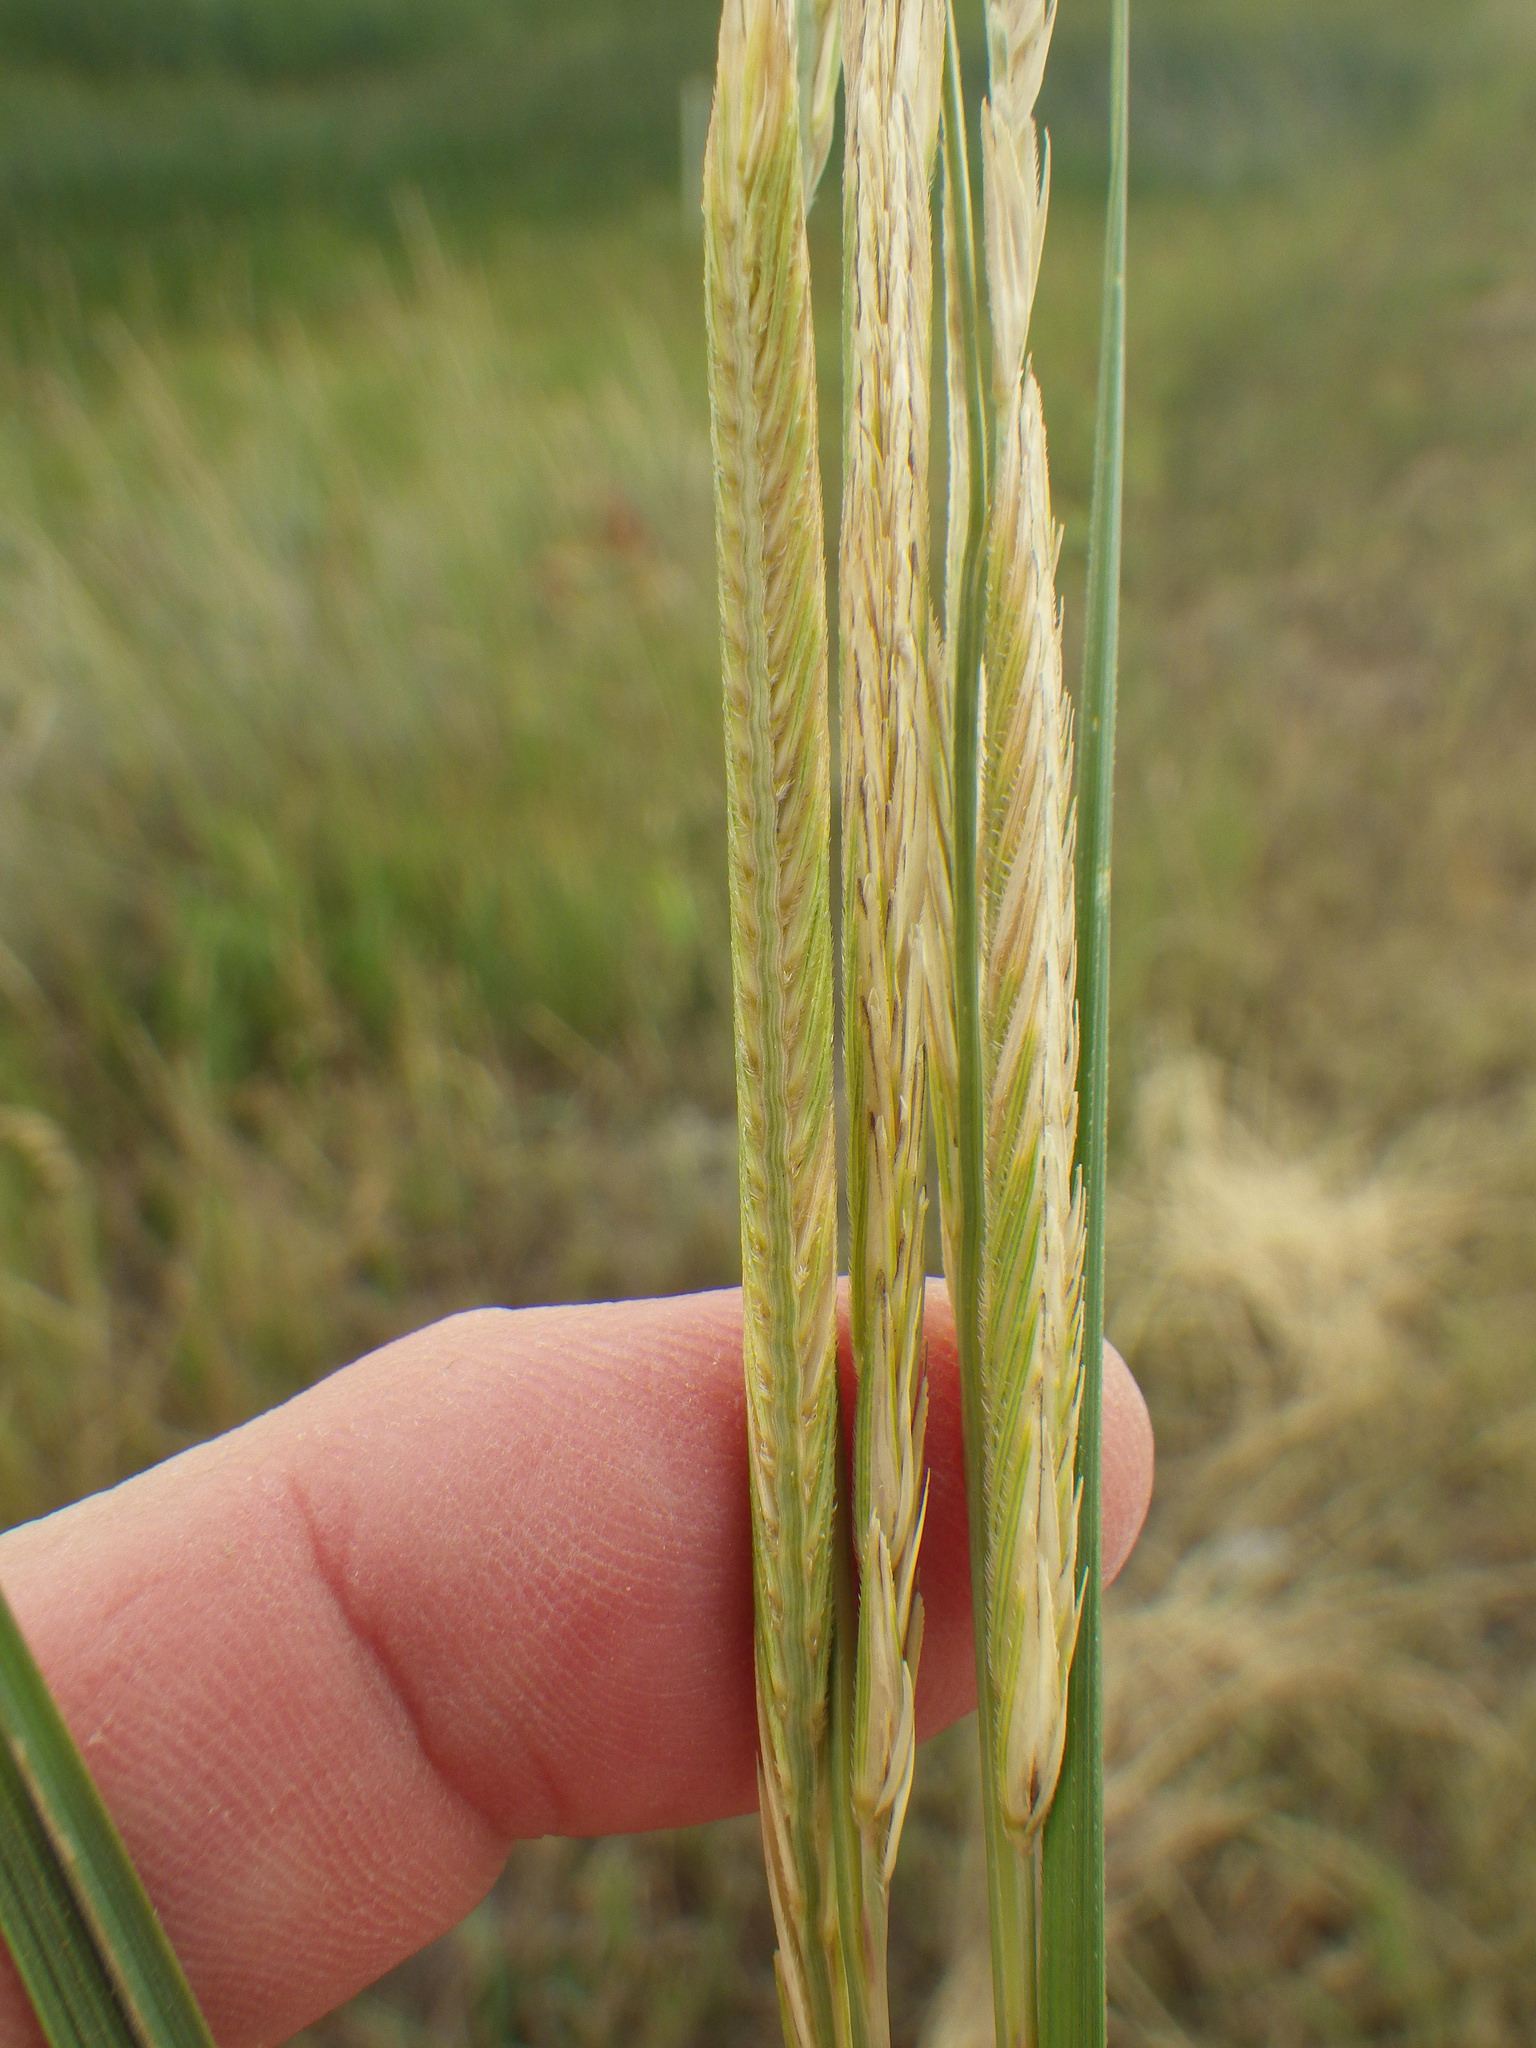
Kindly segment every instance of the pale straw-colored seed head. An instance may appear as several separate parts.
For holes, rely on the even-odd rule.
[[[1073,1173],[1076,1120],[1075,930],[1071,737],[1054,582],[1059,537],[1051,521],[1044,430],[1038,387],[1027,367],[1017,383],[999,437],[989,555],[988,631],[989,687],[983,761],[982,850],[986,875],[983,1010],[987,1128],[986,1384],[989,1541],[989,1661],[1000,1709],[998,1770],[1004,1815],[1021,1842],[1040,1826],[1054,1791],[1065,1733],[1067,1684],[1080,1607],[1076,1554],[1075,1454],[1081,1395],[1082,1204]]]
[[[1049,189],[1049,151],[1039,154],[1033,121],[1027,123],[1021,135],[1007,127],[991,105],[984,103],[981,123],[987,264],[993,339],[993,394],[1000,408],[1006,405],[1022,365],[1044,241]]]
[[[753,1522],[761,1801],[767,1865],[778,1932],[781,2003],[793,2048],[831,2048],[843,2002],[830,1817],[829,1669],[834,1621],[833,1552],[838,1441],[835,1359],[836,1222],[829,868],[829,758],[822,514],[793,0],[725,0],[705,181],[705,256],[725,714],[742,1226],[744,1346]]]
[[[986,1104],[985,1387],[989,1670],[999,1708],[996,1767],[1004,1819],[1021,1846],[1040,1828],[1055,1790],[1065,1736],[1068,1678],[1079,1619],[1075,1459],[1082,1386],[1081,1333],[1083,1210],[1073,1171],[1077,1109],[1071,725],[1062,673],[1060,620],[1054,585],[1059,536],[1051,516],[1044,416],[1025,351],[1045,229],[1049,168],[1039,152],[1033,112],[1054,21],[1054,0],[988,0],[991,95],[983,119],[987,270],[998,415],[988,555],[987,686],[982,749],[983,1050]]]
[[[953,1299],[958,1299],[961,1221],[958,1090],[957,962],[955,958],[953,808],[953,714],[959,597],[968,524],[971,454],[964,387],[965,349],[962,331],[954,198],[946,165],[942,177],[943,327],[947,438],[947,496],[942,628],[931,612],[921,731],[928,799],[927,894],[924,917],[925,1021],[929,1083],[938,1173],[944,1269]]]
[[[862,1835],[877,1856],[880,1886],[890,1886],[915,1767],[914,1677],[922,1629],[921,1603],[913,1604],[910,1583],[898,1584],[886,1535],[877,1517],[872,1517],[860,1547],[860,1638],[854,1723],[855,1745],[851,1783],[856,1819]]]
[[[844,0],[848,427],[841,546],[845,1002],[852,1339],[859,1380],[854,1517],[861,1590],[852,1789],[876,1900],[866,1896],[864,1912],[880,1916],[911,1777],[915,1741],[911,1697],[919,1628],[913,1590],[924,1503],[922,1361],[925,1123],[923,910],[927,891],[927,796],[919,753],[931,625],[927,573],[931,251],[928,192],[938,125],[942,16],[936,0]]]

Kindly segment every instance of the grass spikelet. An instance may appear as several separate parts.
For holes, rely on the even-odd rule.
[[[1051,1802],[1066,1739],[1068,1678],[1079,1620],[1076,1449],[1081,1398],[1083,1212],[1072,1174],[1077,1119],[1071,734],[1054,581],[1059,540],[1051,520],[1043,412],[1025,351],[1047,213],[1049,171],[1033,118],[1054,20],[1054,0],[989,0],[990,93],[981,122],[994,436],[986,436],[956,48],[950,23],[944,212],[949,478],[944,673],[930,688],[925,717],[937,744],[929,760],[930,1029],[945,1253],[960,1341],[978,1636],[980,1724],[997,2032],[1008,2048],[1034,2038],[1034,1842]]]
[[[809,210],[829,153],[835,121],[837,87],[841,69],[841,0],[798,0],[798,67],[805,207]]]
[[[988,0],[989,94],[982,113],[982,132],[987,276],[993,340],[993,385],[999,409],[1006,407],[1021,366],[1043,246],[1049,191],[1048,148],[1043,165],[1034,115],[1055,20],[1056,0]]]
[[[991,1524],[985,1478],[988,1433],[985,1395],[986,1101],[982,990],[981,742],[987,716],[984,659],[990,450],[987,430],[964,103],[953,7],[947,10],[943,92],[945,341],[949,440],[949,492],[945,600],[945,662],[941,688],[930,687],[930,728],[947,738],[943,758],[930,761],[929,957],[931,961],[929,1022],[935,1053],[935,1117],[946,1272],[954,1305],[963,1420],[977,1670],[977,1695],[993,2002],[998,2043],[1013,2048],[1030,2037],[1034,1998],[1034,1902],[1027,1869],[1008,1843],[998,1785],[1000,1712],[986,1623],[991,1603]]]
[[[829,2048],[840,2036],[842,2000],[832,1828],[829,1693],[834,1614],[833,1554],[838,1452],[835,1305],[836,1232],[826,628],[814,365],[793,0],[726,0],[705,175],[705,247],[729,813],[730,888],[741,1175],[744,1340],[752,1495],[761,1802],[766,1859],[780,1944],[777,1966],[786,2037],[796,2048]]]
[[[1048,159],[1042,164],[1033,115],[1056,11],[1043,0],[993,0],[988,15],[991,90],[982,121],[987,267],[997,424],[988,560],[987,679],[982,765],[983,1049],[986,1102],[985,1449],[988,1514],[988,1654],[999,1707],[997,1788],[1005,1824],[1021,1850],[1041,1827],[1055,1790],[1065,1737],[1068,1677],[1078,1622],[1075,1458],[1081,1395],[1082,1206],[1071,1171],[1077,1130],[1072,749],[1054,579],[1059,540],[1051,519],[1045,433],[1039,390],[1025,353],[1048,207]]]
[[[931,247],[928,189],[937,134],[942,18],[932,0],[848,0],[844,11],[847,148],[845,179],[847,440],[841,541],[845,1050],[849,1129],[850,1292],[853,1351],[859,1378],[853,1523],[861,1595],[849,1783],[860,1837],[860,1952],[848,1976],[867,1993],[869,2039],[886,2040],[886,1897],[916,1758],[913,1687],[922,1627],[914,1580],[924,1504],[922,1356],[925,1109],[922,918],[926,891],[926,800],[919,753],[930,626],[927,569]]]
[[[1044,428],[1038,385],[1026,368],[1017,378],[1000,430],[989,558],[988,674],[983,799],[986,967],[983,1012],[987,1129],[986,1377],[989,1598],[988,1651],[999,1706],[997,1783],[1005,1823],[1021,1850],[1039,1829],[1054,1793],[1065,1736],[1067,1685],[1078,1620],[1075,1456],[1081,1397],[1082,1204],[1072,1171],[1077,1119],[1071,741],[1054,583],[1058,538],[1050,518]]]
[[[923,700],[922,751],[928,788],[929,828],[927,836],[928,898],[925,914],[926,1042],[939,1183],[944,1269],[954,1299],[961,1257],[956,996],[953,747],[959,596],[964,574],[970,477],[970,440],[965,391],[965,343],[961,329],[958,236],[953,182],[946,168],[942,183],[942,232],[948,488],[943,627],[932,621]]]

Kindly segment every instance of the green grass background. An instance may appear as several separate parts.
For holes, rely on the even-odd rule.
[[[385,1337],[454,1308],[725,1283],[736,1262],[723,811],[698,239],[679,200],[679,85],[711,66],[713,7],[509,0],[0,0],[0,1515],[37,1514],[247,1416]],[[1112,1998],[1117,2043],[1523,2043],[1536,2022],[1536,468],[1536,29],[1517,0],[1143,0],[1136,24],[1126,594],[1116,881],[1112,1325],[1149,1387],[1162,1453],[1154,1523],[1109,1621]],[[750,1824],[640,1842],[530,1845],[466,1927],[320,2028],[317,2045],[768,2043],[776,2025],[759,1854]],[[1098,291],[1104,27],[1097,4],[1063,10],[1046,100],[1057,178],[1035,344],[1051,435],[1070,642],[1080,613]],[[939,2048],[979,2041],[968,1755],[958,1740],[928,1751],[895,1898],[896,2032]],[[821,204],[814,259],[836,291],[835,205]],[[837,417],[832,298],[821,326],[826,419]]]

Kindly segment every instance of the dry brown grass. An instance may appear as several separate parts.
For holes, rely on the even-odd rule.
[[[1519,1214],[1494,1152],[1477,1176],[1430,1133],[1381,1166],[1263,1133],[1210,1065],[1185,1058],[1145,1081],[1115,1217],[1116,1330],[1147,1384],[1160,1430],[1159,1504],[1125,1585],[1114,1595],[1106,1645],[1112,2038],[1122,2043],[1296,2044],[1329,2038],[1518,2043],[1536,2018],[1528,1974],[1536,1907],[1533,1627],[1536,1605],[1536,1440],[1508,1423],[1510,1400],[1533,1390],[1455,1356],[1444,1307],[1475,1245]],[[969,1934],[924,2038],[941,2048],[990,2040],[986,1949]]]

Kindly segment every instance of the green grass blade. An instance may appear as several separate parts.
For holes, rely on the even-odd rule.
[[[9,1609],[0,1595],[0,1925],[46,2035],[55,2048],[212,2048],[212,2040],[149,1899]]]
[[[1079,720],[1077,920],[1081,1043],[1078,1158],[1085,1186],[1084,1399],[1078,1450],[1081,1497],[1079,1542],[1086,1582],[1080,1634],[1071,1674],[1066,1749],[1058,1790],[1043,1836],[1039,2000],[1039,2048],[1101,2048],[1107,2033],[1104,1876],[1100,1498],[1112,799],[1123,483],[1129,32],[1129,0],[1115,0],[1112,22],[1110,173],[1092,505],[1084,678]]]
[[[133,2039],[127,2020],[14,1760],[10,1746],[0,1746],[0,1926],[47,2038],[58,2048],[87,2048],[87,2044]]]

